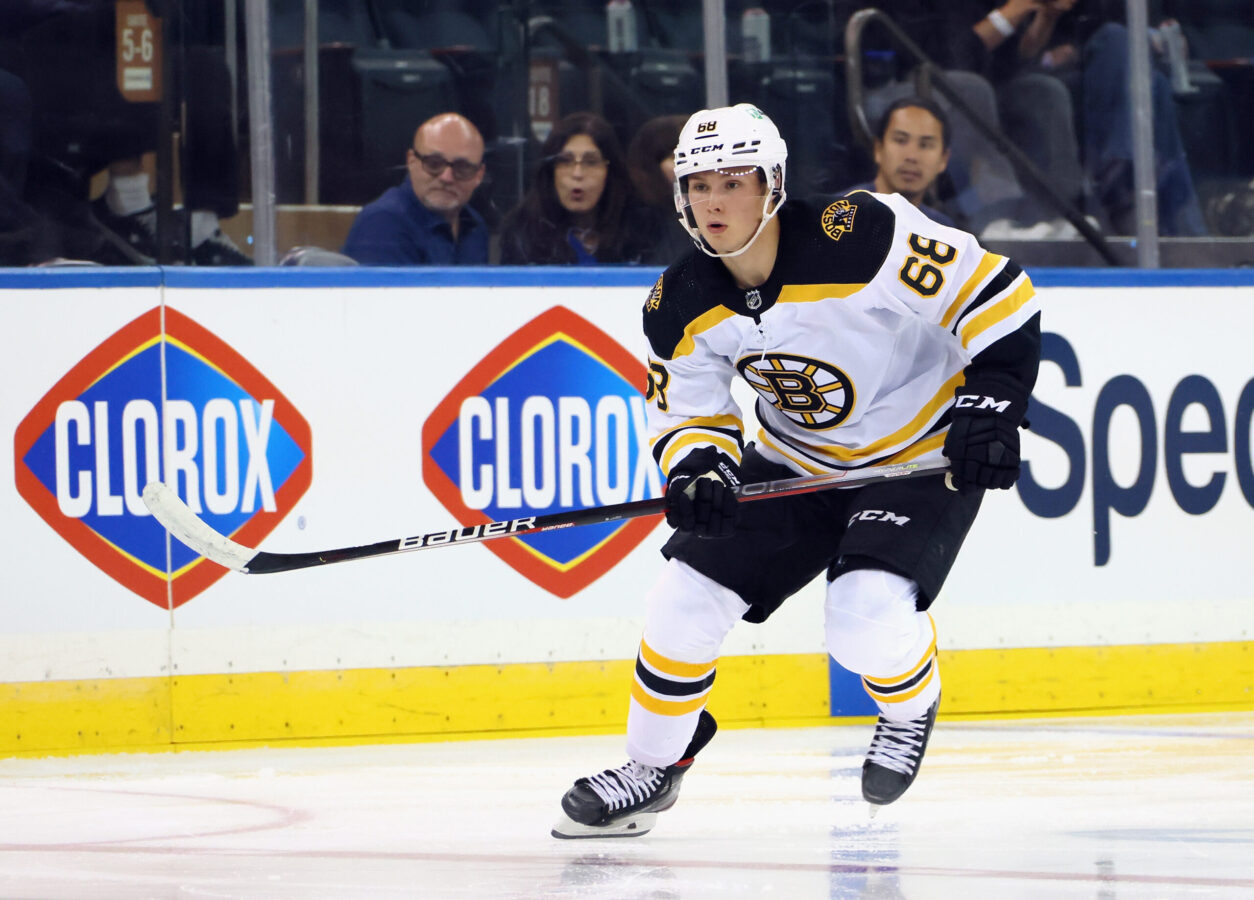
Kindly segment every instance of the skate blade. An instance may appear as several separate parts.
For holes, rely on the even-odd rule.
[[[603,826],[589,826],[578,823],[564,815],[552,828],[551,834],[554,838],[563,839],[607,838],[637,837],[646,834],[653,828],[657,818],[657,813],[641,813],[629,819]]]

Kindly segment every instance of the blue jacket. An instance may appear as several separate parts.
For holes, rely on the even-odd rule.
[[[489,260],[489,231],[482,216],[468,206],[460,211],[459,237],[455,242],[450,226],[441,214],[427,209],[414,194],[408,175],[402,183],[385,191],[380,197],[363,207],[352,225],[343,248],[344,253],[364,265],[398,266],[421,265],[486,265]]]

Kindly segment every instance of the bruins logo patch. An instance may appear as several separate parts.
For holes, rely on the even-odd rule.
[[[655,311],[659,308],[662,296],[662,289],[663,279],[660,275],[658,279],[652,288],[646,302],[646,311]]]
[[[837,427],[848,417],[854,406],[855,392],[849,377],[840,369],[830,364],[804,357],[767,352],[764,356],[755,354],[742,358],[736,365],[742,377],[768,402],[803,428],[815,431]]]
[[[856,207],[845,198],[832,203],[824,209],[821,218],[821,224],[824,231],[832,240],[837,241],[846,233],[853,230]]]

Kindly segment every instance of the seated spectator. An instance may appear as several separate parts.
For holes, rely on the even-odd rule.
[[[987,41],[980,25],[990,5],[986,0],[905,0],[893,6],[893,18],[940,67],[963,101],[984,121],[1007,134],[1044,173],[1046,180],[1063,199],[1075,203],[1083,192],[1070,96],[1064,86],[1045,74],[1019,71],[1014,42],[994,29],[995,40]],[[996,145],[965,120],[953,129],[949,170],[955,192],[953,207],[972,231],[984,237],[1031,239],[1072,236],[1073,229],[1052,205],[1025,193],[1012,162]],[[914,91],[909,81],[898,80],[868,91],[867,113],[874,121],[891,102]],[[1027,13],[1052,0],[1006,0],[1004,14],[1026,20]]]
[[[157,214],[150,191],[149,176],[143,167],[142,158],[137,156],[114,160],[108,164],[106,191],[92,204],[93,214],[99,223],[127,243],[141,256],[155,260],[157,253]],[[179,218],[175,246],[178,256],[183,257],[182,239],[185,233],[191,244],[190,263],[204,266],[252,266],[252,262],[220,228],[221,217],[230,218],[238,211],[238,198],[233,174],[229,190],[214,189],[210,179],[187,179],[187,197],[181,215],[190,214],[190,222]]]
[[[405,180],[362,208],[352,225],[342,252],[363,265],[481,265],[489,262],[489,230],[482,216],[467,204],[484,178],[484,141],[478,129],[462,115],[448,111],[431,118],[416,129],[412,146],[407,150]]]
[[[0,13],[0,63],[24,79],[32,100],[33,154],[32,169],[26,181],[26,199],[53,223],[57,253],[104,263],[151,263],[157,255],[156,212],[140,157],[157,149],[160,110],[158,102],[132,102],[117,89],[117,14],[114,3],[103,0],[11,0]],[[186,0],[175,19],[173,44],[180,46],[181,64],[166,89],[180,100],[183,114],[181,176],[186,211],[180,231],[191,230],[191,243],[174,241],[180,259],[199,265],[252,264],[218,228],[219,219],[235,216],[239,202],[238,155],[230,108],[231,84],[219,36],[211,35],[213,14],[208,0]],[[100,202],[88,207],[90,175],[104,170],[109,172],[109,188]],[[147,7],[156,14],[166,5],[149,0]]]
[[[668,265],[693,246],[693,241],[684,228],[678,224],[674,198],[674,150],[686,118],[683,114],[654,117],[643,124],[634,136],[627,149],[627,162],[636,197],[642,210],[641,216],[647,223],[648,233],[654,235],[654,244],[641,262]]]
[[[872,181],[849,188],[844,193],[858,190],[901,194],[931,219],[943,225],[958,227],[949,215],[923,202],[939,176],[945,171],[950,157],[950,134],[948,118],[940,106],[934,102],[916,97],[905,97],[891,104],[879,121],[874,147],[874,157],[878,170]]]
[[[1035,31],[1037,35],[1030,61],[1048,70],[1070,88],[1082,110],[1084,167],[1114,231],[1121,234],[1135,234],[1135,197],[1132,168],[1133,112],[1128,82],[1129,62],[1129,36],[1120,12],[1107,3],[1105,14],[1087,16],[1087,27],[1073,17],[1064,18],[1074,4],[1074,0],[1045,1],[1021,29],[1025,40]],[[1208,233],[1181,136],[1172,85],[1165,57],[1151,59],[1151,91],[1159,231],[1166,236],[1200,236]]]
[[[506,216],[502,228],[502,264],[563,264],[640,263],[650,248],[649,234],[631,197],[631,183],[621,148],[610,124],[594,113],[582,112],[569,115],[559,121],[542,145],[540,164],[522,201]]]

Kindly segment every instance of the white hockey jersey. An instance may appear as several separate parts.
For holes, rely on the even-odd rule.
[[[1031,393],[1039,358],[1039,305],[1029,279],[1014,262],[983,249],[971,234],[932,222],[901,196],[855,192],[820,209],[790,200],[780,211],[780,249],[767,282],[747,292],[737,287],[723,263],[695,251],[668,269],[653,287],[644,309],[644,329],[650,345],[648,407],[651,447],[665,474],[695,449],[713,445],[739,462],[745,439],[743,419],[730,391],[733,377],[743,377],[757,392],[758,450],[767,458],[805,474],[940,457],[956,388],[982,369]]]

